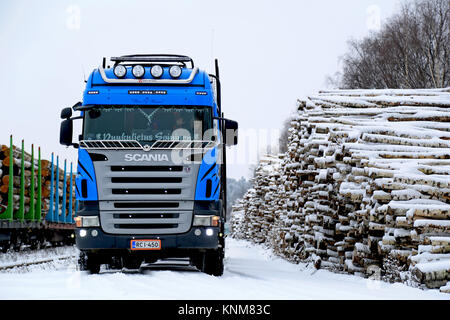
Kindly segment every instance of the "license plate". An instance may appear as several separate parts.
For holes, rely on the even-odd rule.
[[[161,248],[161,240],[131,240],[130,245],[131,250],[160,250]]]

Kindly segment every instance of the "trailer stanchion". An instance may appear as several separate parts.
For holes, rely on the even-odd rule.
[[[52,220],[56,222],[59,221],[59,156],[57,156],[56,159],[56,176],[55,195],[55,207],[54,220]]]
[[[34,146],[32,143],[31,158],[31,163],[30,192],[29,196],[30,196],[29,210],[25,215],[25,219],[28,220],[34,220],[35,214],[35,198],[34,200],[35,192],[35,187],[34,166]]]
[[[51,173],[50,192],[50,197],[49,210],[46,216],[46,220],[52,222],[54,219],[54,155],[52,152],[51,157]]]
[[[41,159],[41,150],[39,146],[38,149],[38,160],[37,187],[38,185],[37,192],[37,199],[35,211],[35,215],[34,220],[39,221],[41,221],[42,211],[42,198],[41,200],[42,194],[42,179],[41,174],[42,176]]]
[[[73,200],[72,202],[73,192],[73,188],[72,165],[72,161],[70,164],[70,175],[69,198],[69,210],[68,217],[69,217],[67,222],[69,223],[73,223],[73,212],[72,208]]]
[[[67,189],[66,184],[67,180],[66,175],[66,164],[67,160],[65,158],[64,163],[64,173],[63,184],[63,188],[62,193],[63,191],[62,198],[62,210],[60,222],[65,223],[66,223],[66,191]]]
[[[10,139],[10,146],[9,167],[9,174],[8,195],[8,204],[6,210],[2,213],[0,215],[0,219],[12,221],[13,219],[13,138],[11,134]]]
[[[24,175],[25,170],[24,161],[25,163],[24,154],[24,141],[22,138],[21,162],[20,175],[20,192],[19,205],[19,209],[15,215],[15,218],[22,222],[23,220],[24,222],[25,210],[25,173]]]

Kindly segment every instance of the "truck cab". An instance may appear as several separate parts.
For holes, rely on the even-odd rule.
[[[60,143],[78,149],[78,162],[76,182],[76,195],[79,205],[76,215],[76,243],[80,251],[79,265],[81,269],[97,274],[104,263],[111,268],[139,268],[142,262],[151,263],[159,259],[178,257],[188,258],[200,271],[217,276],[222,275],[225,244],[224,226],[226,219],[226,147],[237,144],[237,122],[225,119],[221,108],[219,71],[216,59],[215,74],[209,74],[196,67],[190,57],[179,55],[146,54],[142,55],[130,55],[110,58],[108,67],[104,57],[102,64],[89,75],[83,95],[83,101],[61,111]],[[73,142],[73,121],[82,121],[82,128],[77,143]],[[79,112],[78,116],[72,116],[72,112]]]

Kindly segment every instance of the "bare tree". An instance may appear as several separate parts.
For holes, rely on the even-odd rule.
[[[450,85],[450,62],[449,58],[450,44],[450,0],[417,0],[416,2],[403,4],[400,11],[389,19],[383,26],[380,31],[372,34],[361,40],[352,40],[348,42],[349,50],[343,57],[343,68],[339,82],[341,88],[429,88],[446,87]]]
[[[279,153],[283,153],[287,152],[288,140],[289,135],[289,131],[288,131],[291,126],[292,116],[290,116],[284,120],[281,131],[279,139]]]

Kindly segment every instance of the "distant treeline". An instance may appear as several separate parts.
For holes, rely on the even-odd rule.
[[[227,178],[227,214],[228,216],[231,212],[232,206],[236,201],[238,199],[242,198],[243,196],[252,185],[250,181],[247,180],[243,177],[242,177],[238,180],[231,178]]]

